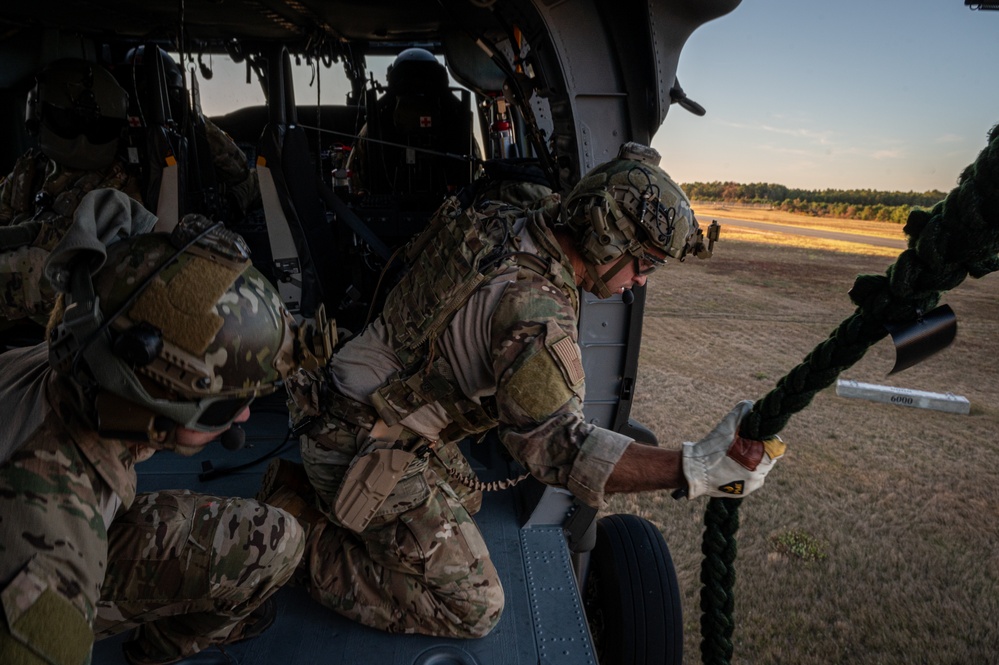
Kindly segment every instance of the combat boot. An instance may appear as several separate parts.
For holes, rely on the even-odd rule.
[[[232,645],[259,636],[274,624],[276,616],[276,602],[272,596],[266,600],[234,627],[227,638],[215,646]],[[134,631],[131,638],[122,644],[122,650],[125,660],[131,665],[169,665],[180,662],[195,655],[191,654],[179,656],[164,656],[153,653],[142,640],[140,627]]]
[[[281,487],[286,487],[310,502],[314,497],[314,491],[302,464],[283,458],[271,460],[262,476],[261,485],[255,497],[260,502],[269,503],[268,498],[275,494]]]
[[[322,512],[316,507],[310,497],[302,496],[289,486],[279,486],[263,501],[270,506],[284,510],[295,518],[306,532],[306,541],[318,520],[326,519]]]

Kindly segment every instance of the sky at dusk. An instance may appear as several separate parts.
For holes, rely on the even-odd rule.
[[[960,0],[838,0],[834,2],[803,2],[799,0],[744,0],[734,11],[699,28],[689,39],[679,59],[678,78],[689,97],[706,107],[707,115],[698,118],[674,104],[652,143],[664,156],[663,165],[678,182],[710,181],[767,182],[808,189],[951,190],[961,172],[985,146],[986,132],[999,121],[999,11],[972,11]],[[241,80],[242,66],[233,74],[202,82],[205,110],[209,115],[264,101],[257,84],[219,88],[218,80]],[[318,82],[325,103],[344,103],[343,71],[335,64],[333,72],[323,72]],[[296,95],[300,104],[316,102],[316,80],[305,70],[296,77]],[[382,80],[390,57],[369,62],[369,70]],[[227,66],[217,58],[213,66],[223,69]]]
[[[802,2],[798,0],[745,0],[732,12],[701,27],[691,37],[681,54],[677,77],[688,96],[706,107],[707,115],[698,118],[674,104],[652,144],[664,154],[664,167],[680,182],[708,181],[767,182],[808,189],[951,190],[962,170],[984,149],[987,131],[999,121],[999,11],[972,11],[960,0],[839,0],[835,2]]]

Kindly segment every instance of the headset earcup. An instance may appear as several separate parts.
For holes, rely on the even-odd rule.
[[[158,357],[163,348],[162,331],[147,322],[140,322],[118,335],[113,344],[113,353],[118,357],[134,367],[141,367],[149,364]]]

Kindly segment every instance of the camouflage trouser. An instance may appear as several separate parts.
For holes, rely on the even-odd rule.
[[[398,489],[364,531],[358,534],[339,525],[330,509],[357,448],[358,436],[327,424],[319,437],[302,436],[302,456],[311,483],[316,490],[318,506],[327,518],[310,528],[306,550],[312,596],[326,606],[358,622],[387,631],[416,633],[469,639],[486,635],[498,622],[504,603],[502,587],[482,536],[458,494],[430,466],[417,475],[402,481]],[[456,446],[449,446],[454,464],[467,464]],[[478,509],[479,493],[465,495],[465,504]]]
[[[187,655],[225,639],[230,630],[290,577],[303,552],[304,531],[287,513],[252,500],[221,498],[181,492],[161,492],[139,496],[128,511],[120,512],[106,533],[98,507],[98,494],[106,489],[94,469],[72,444],[41,440],[19,451],[0,468],[0,586],[6,620],[0,620],[0,662],[5,665],[36,664],[77,665],[88,662],[94,632],[99,638],[136,626],[150,653],[162,653],[164,657]]]
[[[140,495],[130,509],[116,518],[108,532],[109,563],[97,608],[95,634],[98,639],[138,626],[138,637],[146,643],[148,652],[187,656],[226,639],[233,627],[290,579],[304,551],[304,532],[295,519],[283,511],[250,499],[213,497],[180,490]]]

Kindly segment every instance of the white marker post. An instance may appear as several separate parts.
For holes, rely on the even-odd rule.
[[[950,394],[935,393],[910,389],[863,383],[855,381],[839,379],[837,383],[836,394],[842,397],[865,399],[871,401],[925,409],[937,410],[957,414],[970,414],[970,403],[967,398]]]

